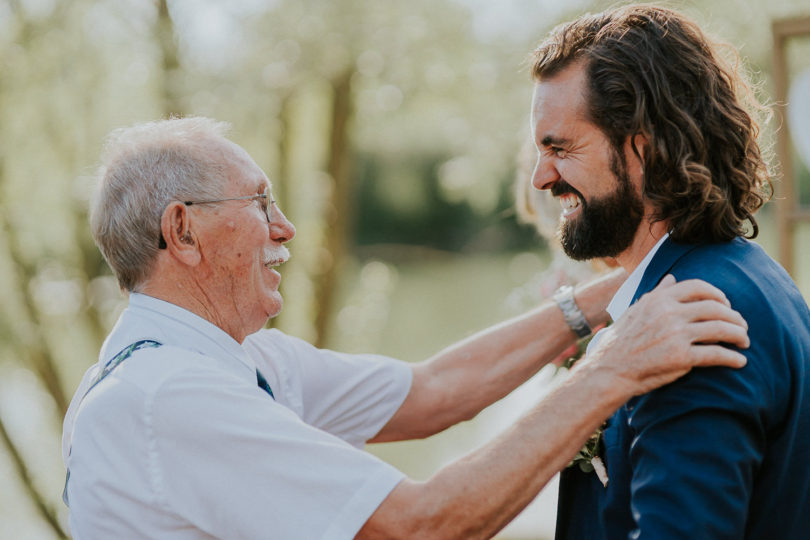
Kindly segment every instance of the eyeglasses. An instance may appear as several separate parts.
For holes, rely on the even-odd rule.
[[[187,206],[218,203],[228,201],[249,200],[261,200],[261,205],[269,223],[272,219],[271,212],[271,206],[277,203],[276,202],[268,188],[266,188],[263,193],[259,194],[239,197],[197,201],[183,201],[183,204]]]
[[[260,194],[239,197],[196,201],[181,201],[187,206],[220,203],[230,201],[238,201],[242,200],[249,201],[256,200],[260,201],[261,207],[269,224],[272,219],[272,207],[276,202],[269,188],[265,188],[264,192]],[[160,249],[166,249],[167,245],[161,231],[158,248]]]

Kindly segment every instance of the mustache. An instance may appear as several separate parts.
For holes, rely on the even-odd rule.
[[[564,180],[559,180],[552,185],[550,189],[551,194],[556,197],[566,194],[573,194],[577,196],[580,200],[584,202],[584,198],[580,192],[574,188]]]
[[[278,246],[270,247],[264,249],[263,252],[264,260],[276,263],[283,263],[288,261],[291,255],[287,247],[283,245]]]

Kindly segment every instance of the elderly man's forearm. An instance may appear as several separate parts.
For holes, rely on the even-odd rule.
[[[426,482],[417,482],[406,479],[397,486],[376,511],[356,537],[361,540],[401,538],[437,539],[462,538],[469,539],[490,538],[526,507],[554,475],[570,461],[585,441],[602,422],[630,396],[625,393],[621,393],[601,371],[597,364],[573,371],[570,377],[516,423],[490,443],[442,469]]]
[[[482,331],[442,351],[427,361],[415,365],[411,392],[402,407],[371,442],[381,442],[419,438],[430,436],[462,421],[469,420],[486,407],[505,396],[572,345],[578,339],[566,323],[558,306],[550,301],[542,306],[524,315]],[[576,298],[592,327],[607,322],[606,305],[625,276],[620,273],[612,273],[577,289]]]

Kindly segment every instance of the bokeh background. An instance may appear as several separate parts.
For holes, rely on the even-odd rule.
[[[531,84],[524,61],[530,51],[555,24],[582,13],[607,8],[605,2],[582,0],[411,0],[407,2],[355,0],[0,0],[0,439],[0,539],[67,539],[67,512],[60,500],[64,476],[60,453],[61,420],[70,397],[126,301],[88,235],[87,210],[97,160],[105,134],[118,126],[174,115],[207,115],[233,124],[232,139],[246,148],[273,181],[276,198],[298,229],[291,261],[282,268],[285,311],[270,324],[322,346],[353,352],[377,352],[416,362],[472,332],[532,307],[564,281],[573,282],[594,272],[591,267],[568,263],[532,225],[517,219],[514,193],[523,189],[532,156],[526,149]],[[738,50],[763,102],[773,102],[771,21],[810,13],[810,0],[706,0],[668,3],[696,18],[706,30]],[[442,465],[492,438],[553,384],[553,372],[546,369],[511,396],[473,420],[427,440],[368,448],[414,477],[424,479]],[[552,484],[500,538],[539,539],[552,537],[556,489]],[[807,298],[810,289],[809,227],[801,226],[795,244],[798,255],[793,274]],[[810,67],[810,39],[796,39],[788,48],[789,78]],[[774,203],[762,210],[760,243],[775,257],[778,253]],[[798,183],[797,192],[780,195],[810,204],[810,174],[797,152],[791,159]],[[781,120],[763,126],[763,144],[771,146]]]

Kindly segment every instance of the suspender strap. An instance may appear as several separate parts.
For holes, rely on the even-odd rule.
[[[256,372],[257,378],[257,382],[258,386],[268,393],[271,398],[275,399],[272,389],[266,379],[261,372],[257,368]]]
[[[141,340],[128,346],[114,356],[104,367],[87,390],[82,398],[82,401],[92,389],[112,372],[115,368],[132,355],[135,351],[149,347],[159,347],[163,344],[153,340]],[[271,398],[275,399],[272,389],[263,375],[257,369],[256,372],[258,386],[268,393]],[[65,505],[69,507],[69,502],[67,492],[67,488],[70,475],[69,468],[66,472],[65,485],[62,496]]]
[[[127,346],[113,357],[103,368],[89,387],[81,399],[83,400],[92,389],[105,378],[119,365],[136,351],[148,347],[159,347],[163,344],[153,340],[141,340]],[[65,505],[69,507],[69,503],[67,491],[68,482],[70,477],[69,467],[66,472],[66,478],[62,498]],[[69,456],[72,449],[72,445],[69,451]]]
[[[159,347],[163,344],[153,340],[140,340],[126,347],[112,358],[103,368],[86,392],[82,399],[99,383],[105,378],[119,365],[125,360],[129,358],[135,351],[148,347]]]

